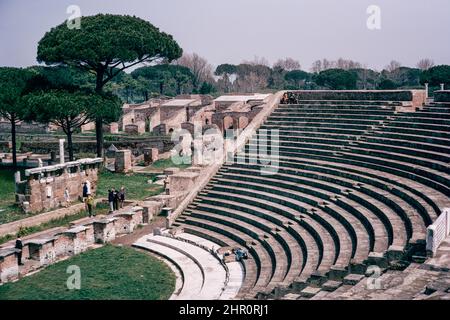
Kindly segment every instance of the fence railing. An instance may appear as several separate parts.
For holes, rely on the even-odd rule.
[[[428,256],[434,256],[439,246],[445,239],[450,233],[450,208],[445,208],[441,214],[435,222],[427,228],[426,248]]]

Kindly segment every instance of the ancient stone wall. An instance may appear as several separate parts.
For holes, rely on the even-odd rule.
[[[91,187],[91,193],[95,195],[97,184],[99,167],[103,159],[97,158],[95,159],[84,159],[77,161],[56,165],[25,170],[26,180],[17,183],[17,188],[18,192],[16,196],[18,201],[26,212],[30,212],[34,213],[59,207],[66,203],[64,195],[66,187],[69,193],[70,201],[76,201],[82,194],[83,183],[89,180]]]
[[[146,148],[157,148],[161,153],[169,151],[173,148],[173,143],[169,140],[171,139],[164,136],[152,137],[138,138],[126,137],[122,138],[118,141],[109,142],[105,142],[105,148],[107,148],[113,144],[120,149],[127,149],[132,150],[133,154],[142,154],[145,147]],[[21,150],[24,152],[32,152],[38,154],[48,154],[52,151],[59,151],[59,143],[56,141],[52,142],[40,141],[27,141],[22,143]],[[74,150],[75,154],[80,153],[89,153],[96,154],[96,141],[74,141]],[[6,150],[7,145],[5,145]]]
[[[391,101],[414,102],[414,106],[421,106],[425,101],[425,90],[341,90],[306,90],[302,91],[289,91],[288,94],[289,99],[291,99],[290,103],[295,103],[295,101],[308,100],[358,100],[381,101]]]

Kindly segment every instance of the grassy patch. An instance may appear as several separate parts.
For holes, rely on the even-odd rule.
[[[0,300],[99,300],[103,299],[108,300],[164,300],[169,298],[175,287],[175,276],[168,266],[154,257],[127,247],[116,247],[109,244],[99,249],[91,250],[61,262],[54,264],[35,274],[22,279],[15,283],[8,283],[0,287]],[[66,273],[68,266],[79,266],[81,275],[81,290],[69,290],[66,284],[70,274]]]
[[[1,192],[0,203],[0,224],[2,224],[14,221],[31,216],[33,214],[25,214],[15,203],[15,194],[14,171],[2,170],[0,172],[0,188]]]
[[[161,159],[156,161],[145,169],[147,169],[150,171],[161,171],[161,172],[168,168],[171,168],[176,167],[182,169],[188,168],[189,167],[193,165],[189,164],[181,164],[179,165],[175,164],[170,158],[168,159]]]
[[[112,188],[119,189],[124,186],[126,190],[126,199],[131,200],[143,200],[148,197],[159,194],[163,191],[163,187],[155,184],[149,184],[147,180],[155,180],[155,174],[118,174],[107,171],[102,171],[99,177],[99,182],[97,188],[97,197],[108,197],[108,190]]]

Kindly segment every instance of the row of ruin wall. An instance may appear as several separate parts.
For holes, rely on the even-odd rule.
[[[177,208],[189,192],[197,184],[202,168],[192,167],[180,173],[178,168],[167,169],[167,175],[171,176],[170,189],[166,193],[153,196],[146,200],[122,209],[112,214],[95,218],[85,218],[80,220],[86,222],[73,222],[71,228],[52,234],[34,238],[32,234],[24,243],[24,247],[22,251],[22,261],[28,262],[32,260],[34,267],[27,272],[36,270],[63,259],[83,252],[97,244],[104,244],[112,241],[120,236],[133,233],[139,225],[146,224],[162,212],[167,213],[166,220],[166,227],[170,226],[170,222],[173,218],[172,208]],[[13,281],[19,278],[18,253],[11,244],[0,247],[0,284]]]
[[[22,261],[31,266],[29,272],[36,270],[54,263],[64,258],[78,254],[87,250],[95,244],[104,244],[113,241],[119,236],[133,233],[139,225],[147,223],[152,220],[153,216],[159,214],[164,204],[162,202],[151,201],[147,202],[142,202],[141,205],[123,209],[114,214],[97,218],[90,219],[86,222],[68,229],[46,237],[24,240],[24,246],[22,250]],[[5,283],[19,279],[18,251],[12,246],[0,248],[0,283]]]

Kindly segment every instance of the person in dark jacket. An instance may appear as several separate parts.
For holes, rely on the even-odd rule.
[[[22,262],[22,253],[23,245],[22,241],[20,237],[17,237],[15,245],[15,249],[19,250],[18,251],[17,255],[18,257],[18,264],[21,265],[25,265]]]
[[[110,209],[110,213],[114,211],[114,188],[110,189],[112,190],[108,190],[108,201]]]
[[[118,190],[115,190],[114,193],[114,209],[117,210],[119,209],[119,198],[120,198]]]

